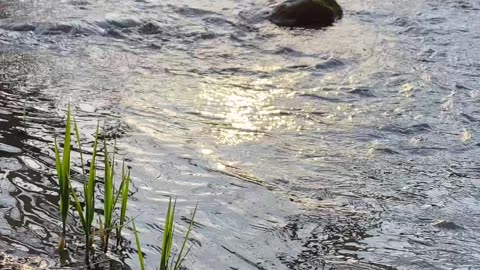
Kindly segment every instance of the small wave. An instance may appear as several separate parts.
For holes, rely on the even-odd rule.
[[[315,66],[316,69],[320,69],[324,70],[327,69],[331,69],[341,67],[345,65],[346,64],[342,61],[338,59],[331,58],[323,62],[316,65]]]
[[[0,144],[0,152],[15,153],[21,153],[21,149],[18,148],[7,144],[1,143]]]
[[[304,52],[299,51],[288,47],[280,47],[278,48],[271,53],[279,55],[285,55],[297,57],[308,56],[313,56],[308,54],[307,54]]]
[[[176,13],[180,14],[184,16],[191,17],[196,17],[210,15],[221,15],[215,12],[203,9],[196,8],[190,7],[184,6],[186,7],[178,7],[175,9],[174,9]]]
[[[349,91],[348,92],[348,93],[357,95],[365,97],[375,97],[375,96],[370,89],[366,88],[355,88]]]
[[[105,30],[92,24],[87,23],[83,22],[59,23],[37,22],[39,23],[11,23],[0,25],[0,29],[9,31],[24,32],[34,32],[40,35],[56,35],[60,34],[81,35],[105,35]]]
[[[422,124],[417,124],[408,126],[388,125],[385,126],[381,128],[382,130],[397,133],[410,135],[411,134],[417,134],[425,132],[429,132],[433,130],[431,126],[426,123],[420,123]]]
[[[301,94],[298,96],[303,97],[315,99],[326,101],[338,103],[341,103],[342,101],[341,99],[332,97],[328,97],[314,94],[310,94],[304,93],[306,94]]]

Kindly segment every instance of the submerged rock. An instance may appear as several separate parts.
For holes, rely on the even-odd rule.
[[[458,225],[453,222],[444,220],[439,220],[434,223],[433,222],[433,226],[444,229],[449,229],[453,230],[460,229],[464,229],[463,227]]]
[[[287,1],[275,7],[269,18],[272,23],[281,26],[311,28],[318,28],[332,25],[335,21],[343,16],[343,12],[342,9],[335,0],[287,0]]]

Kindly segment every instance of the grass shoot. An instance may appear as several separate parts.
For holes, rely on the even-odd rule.
[[[123,162],[122,169],[122,181],[118,192],[115,200],[115,204],[116,204],[119,198],[120,195],[121,197],[121,201],[120,216],[119,223],[116,229],[117,247],[120,243],[122,238],[121,232],[126,223],[126,215],[127,205],[129,197],[129,188],[131,179],[130,174],[130,170],[126,171],[125,166]]]
[[[187,230],[186,234],[176,261],[174,259],[175,263],[173,269],[173,270],[177,270],[180,269],[180,268],[183,263],[183,262],[188,254],[190,249],[188,249],[185,253],[185,251],[186,245],[193,227],[194,220],[196,213],[198,205],[198,202],[197,205],[195,207],[190,220],[189,226]]]
[[[189,235],[193,228],[193,224],[197,208],[196,206],[192,215],[189,226],[180,250],[176,259],[175,260],[175,256],[171,258],[172,249],[173,245],[174,229],[174,220],[175,216],[176,200],[172,204],[172,199],[170,198],[165,221],[160,262],[159,270],[179,270],[188,254],[188,249],[185,253],[185,250]],[[141,248],[139,237],[134,223],[133,222],[134,231],[138,252],[138,256],[141,268],[141,270],[145,270],[143,254]]]
[[[60,199],[59,203],[60,211],[62,222],[62,233],[60,238],[58,247],[60,251],[65,250],[66,242],[66,225],[70,203],[70,167],[71,135],[71,117],[70,106],[67,113],[67,122],[65,130],[64,141],[63,154],[60,158],[60,151],[57,142],[56,137],[54,143],[56,167],[57,175],[59,183],[60,189]]]
[[[110,161],[108,149],[107,145],[104,139],[104,210],[103,231],[101,236],[104,248],[104,252],[107,252],[110,234],[112,230],[113,226],[113,215],[115,207],[114,190],[114,162],[115,164],[114,155],[112,161]]]
[[[83,208],[74,190],[70,185],[71,194],[74,200],[76,209],[79,215],[82,227],[85,235],[86,243],[86,259],[88,262],[89,258],[90,250],[93,244],[93,239],[94,233],[92,225],[94,219],[95,209],[95,196],[96,174],[96,156],[98,144],[98,132],[99,128],[97,123],[96,133],[94,142],[94,146],[92,156],[90,163],[90,168],[88,177],[84,176],[84,183],[83,190],[85,209],[84,213]],[[75,133],[77,137],[77,143],[79,147],[82,164],[83,169],[83,160],[80,143],[81,145],[78,129],[76,122],[75,123]]]
[[[138,256],[139,261],[141,270],[145,270],[145,265],[143,255],[139,238],[138,233],[136,229],[135,222],[132,220],[134,234],[135,236],[136,244],[137,248]]]

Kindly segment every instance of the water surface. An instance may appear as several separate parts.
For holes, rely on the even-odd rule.
[[[134,177],[130,213],[136,216],[148,266],[154,270],[158,263],[165,210],[170,195],[178,197],[178,241],[188,225],[190,213],[198,201],[199,206],[186,267],[193,269],[471,269],[480,268],[479,221],[480,217],[479,164],[480,84],[477,77],[480,70],[480,5],[474,1],[446,0],[365,1],[339,0],[346,16],[332,27],[321,30],[282,29],[262,20],[251,20],[251,16],[267,4],[259,0],[185,1],[180,0],[110,1],[1,0],[0,5],[0,249],[18,256],[40,256],[54,265],[55,247],[60,229],[52,147],[53,137],[62,133],[66,104],[71,102],[83,133],[85,150],[91,149],[91,137],[98,119],[104,120],[111,146],[116,138],[118,154],[131,166]],[[110,264],[138,269],[134,245],[127,246],[122,254],[110,254]],[[462,228],[447,229],[434,226],[436,220],[450,220]],[[68,227],[78,238],[81,229],[72,218]],[[126,238],[132,240],[131,229],[126,229]],[[81,250],[81,239],[73,242]],[[75,154],[76,171],[80,162]]]

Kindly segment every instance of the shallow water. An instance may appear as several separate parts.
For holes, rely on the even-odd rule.
[[[68,1],[0,0],[0,250],[19,256],[39,256],[56,265],[55,248],[60,230],[52,148],[53,136],[61,134],[67,102],[71,102],[85,138],[84,147],[91,150],[91,136],[98,119],[104,120],[110,142],[117,140],[118,153],[133,169],[134,183],[130,213],[136,217],[148,266],[154,269],[158,263],[165,210],[169,195],[178,197],[178,241],[197,201],[199,206],[186,267],[193,269],[464,269],[480,267],[479,221],[480,213],[479,150],[480,54],[480,4],[474,1],[448,0],[363,1],[341,0],[346,16],[334,26],[323,30],[299,30],[280,28],[254,17],[266,4],[261,1],[184,1],[180,0]],[[138,268],[133,243],[120,255],[110,254],[110,265]],[[82,249],[78,223],[70,219],[69,229],[75,236],[73,246]],[[450,220],[462,228],[446,229],[434,225],[437,220]],[[125,237],[132,240],[130,228]]]

